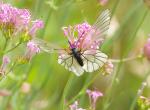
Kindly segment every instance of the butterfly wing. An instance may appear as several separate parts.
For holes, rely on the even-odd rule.
[[[103,66],[107,61],[108,56],[100,51],[98,50],[88,50],[84,51],[84,53],[82,54],[82,58],[84,63],[83,69],[87,72],[92,72],[97,70]]]
[[[33,38],[32,41],[38,45],[41,50],[48,53],[52,53],[57,52],[58,53],[62,53],[66,52],[66,49],[63,49],[56,45],[51,43],[49,43],[41,39],[37,38]]]
[[[67,53],[60,54],[58,59],[58,63],[62,65],[67,69],[70,71],[71,71],[77,75],[78,76],[82,75],[84,71],[84,70],[77,62],[73,56],[74,55],[70,55],[66,52]]]
[[[108,10],[104,10],[97,19],[93,26],[93,29],[96,31],[94,36],[96,40],[100,40],[101,38],[105,38],[106,35],[109,28],[110,22],[110,11],[107,9]]]
[[[110,12],[107,8],[107,10],[104,10],[99,16],[89,32],[84,36],[84,39],[81,45],[81,48],[86,49],[84,50],[91,48],[91,44],[92,46],[95,42],[99,42],[99,44],[103,41],[106,35],[109,28],[110,20]]]
[[[71,53],[69,49],[62,49],[59,47],[53,44],[47,42],[43,40],[36,38],[35,37],[32,41],[36,43],[40,48],[42,50],[45,52],[51,53],[56,52],[59,54],[58,61],[58,63],[64,66],[64,67],[70,71],[74,72],[77,76],[78,76],[82,75],[84,71],[83,69],[77,62],[74,58],[73,55],[69,54]]]

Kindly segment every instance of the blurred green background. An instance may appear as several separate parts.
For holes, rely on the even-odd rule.
[[[61,28],[64,26],[73,25],[86,21],[93,24],[100,12],[105,9],[110,9],[112,16],[110,29],[107,38],[102,47],[102,51],[109,55],[110,59],[119,59],[125,57],[133,57],[141,53],[144,43],[148,37],[147,35],[150,33],[150,16],[148,7],[144,4],[142,0],[109,0],[105,6],[101,6],[98,0],[3,0],[4,3],[9,3],[16,7],[21,8],[26,8],[30,10],[32,14],[33,19],[42,19],[45,23],[45,28],[39,31],[37,37],[64,47],[68,46],[67,40],[64,36]],[[35,56],[29,64],[20,65],[15,68],[12,73],[5,77],[0,83],[0,88],[9,90],[12,94],[10,96],[0,97],[0,110],[61,110],[60,105],[64,89],[70,77],[73,73],[69,72],[62,66],[57,63],[57,53],[51,54],[46,53],[42,53]],[[106,76],[99,74],[89,88],[93,89],[95,88],[99,90],[104,93],[104,97],[98,100],[97,106],[97,110],[131,110],[132,106],[136,98],[138,90],[141,86],[142,81],[144,80],[150,66],[148,62],[144,59],[145,60],[135,60],[130,62],[124,63],[115,64],[114,72],[110,75]],[[67,92],[66,101],[70,100],[93,78],[95,74],[100,73],[100,71],[97,71],[91,74],[86,73],[80,77],[73,76],[73,77],[69,83]],[[85,93],[78,99],[82,108],[86,108],[89,103],[87,95]],[[21,89],[23,83],[27,82],[31,87],[29,93],[23,93]],[[144,90],[143,95],[150,98],[150,82],[147,77],[147,82],[149,83]],[[11,54],[14,56],[16,54]]]

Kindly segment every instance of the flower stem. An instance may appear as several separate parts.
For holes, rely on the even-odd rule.
[[[5,52],[5,54],[10,52],[17,48],[21,43],[20,41],[19,43],[18,43],[13,47]]]
[[[48,14],[46,18],[45,25],[43,30],[40,36],[42,37],[40,38],[44,38],[46,30],[48,25],[49,19],[50,19],[52,10],[50,9],[49,8]]]
[[[143,58],[143,56],[141,55],[137,55],[139,56],[127,58],[121,59],[110,59],[108,60],[114,63],[126,62],[139,59]]]
[[[3,48],[3,51],[6,49],[8,42],[9,39],[7,38],[4,39],[6,40]]]
[[[136,105],[137,100],[142,93],[146,85],[145,82],[146,84],[146,80],[149,75],[150,75],[150,70],[145,76],[143,80],[139,89],[138,90],[137,94],[133,100],[131,104],[131,106],[129,110],[134,110],[134,109]]]
[[[66,87],[65,85],[64,91],[62,96],[61,105],[61,110],[66,110],[65,107],[65,99],[67,95],[69,89],[71,85],[71,83],[74,77],[74,74],[71,74],[68,81],[67,82]]]
[[[84,86],[76,96],[71,99],[68,103],[68,105],[69,105],[79,98],[81,96],[86,93],[87,88],[94,82],[97,77],[98,77],[99,73],[102,73],[103,71],[103,69],[101,69],[101,71],[96,74],[91,80],[90,78],[90,82],[88,78]]]

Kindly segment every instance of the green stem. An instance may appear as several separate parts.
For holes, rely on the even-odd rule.
[[[111,19],[114,14],[115,10],[116,10],[118,5],[120,1],[121,0],[116,0],[116,1],[112,10],[112,12]]]
[[[141,55],[137,55],[139,56],[127,58],[121,59],[109,59],[109,62],[110,60],[113,64],[114,63],[127,62],[130,61],[140,59],[144,57]]]
[[[71,83],[74,77],[74,74],[71,74],[68,81],[67,82],[66,86],[65,86],[64,90],[61,101],[61,110],[66,110],[65,107],[66,109],[65,105],[66,106],[65,100],[68,93],[69,89],[71,85]]]
[[[147,8],[146,11],[145,11],[143,16],[141,20],[140,21],[140,22],[136,28],[136,29],[133,34],[131,38],[130,36],[129,42],[132,42],[136,37],[136,35],[142,24],[143,24],[144,20],[146,17],[149,11]],[[130,51],[133,44],[134,43],[127,43],[129,44],[125,50],[125,54],[123,55],[128,55],[126,54],[130,52],[128,51]]]
[[[115,85],[116,77],[117,77],[121,67],[122,63],[123,62],[119,62],[118,67],[117,66],[116,73],[115,71],[111,81],[110,85],[107,89],[106,92],[106,96],[105,94],[106,98],[104,99],[103,110],[107,110],[109,106],[110,102],[109,102],[111,97],[112,91]]]
[[[69,105],[79,98],[81,96],[86,93],[87,88],[93,83],[98,76],[99,75],[99,71],[93,78],[89,80],[88,78],[84,86],[76,96],[71,99],[68,103],[68,105]],[[100,73],[104,72],[103,71],[103,69],[101,69]]]
[[[4,75],[4,77],[10,73],[15,67],[17,64],[16,60],[12,65],[10,69],[9,68],[8,73],[7,71]],[[0,80],[1,81],[4,79],[2,78]]]
[[[49,20],[51,16],[51,12],[52,12],[50,7],[48,14],[46,18],[45,25],[45,26],[41,34],[41,38],[44,38],[45,34],[48,24]]]
[[[13,47],[5,52],[5,54],[10,52],[17,48],[21,43],[20,41],[19,43],[18,43]]]
[[[7,47],[8,41],[10,39],[6,38],[4,39],[6,39],[3,49],[4,52],[6,48]]]
[[[118,67],[113,77],[112,82],[108,89],[106,95],[107,93],[107,96],[105,100],[104,101],[104,106],[103,110],[107,110],[109,106],[110,102],[111,104],[110,100],[112,92],[113,87],[114,89],[116,79],[118,75],[121,68],[121,66],[123,62],[122,58],[119,62],[120,62],[118,65]],[[148,12],[147,10],[144,14],[144,15],[142,19],[138,25],[136,29],[133,33],[133,37],[131,37],[130,41],[133,41],[135,37],[134,37],[137,33],[145,18]],[[128,51],[129,51],[131,46],[129,45],[130,46],[126,48],[126,52],[125,52],[124,56],[128,55],[126,53],[128,53]],[[133,59],[127,59],[124,61],[128,61]]]
[[[137,101],[137,100],[142,93],[144,88],[145,88],[145,83],[147,78],[150,74],[150,70],[145,76],[143,80],[139,89],[138,90],[137,94],[133,100],[131,104],[131,106],[129,110],[136,110],[133,108],[135,108]]]

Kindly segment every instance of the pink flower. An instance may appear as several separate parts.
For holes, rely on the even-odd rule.
[[[44,24],[42,20],[35,20],[34,22],[33,20],[33,25],[31,29],[30,30],[29,34],[32,36],[34,36],[36,33],[38,29],[40,29],[44,27]]]
[[[0,71],[3,75],[5,73],[7,66],[10,62],[10,58],[7,56],[3,56],[3,59],[2,64],[0,68]]]
[[[88,32],[90,31],[91,27],[86,21],[85,23],[79,24],[76,25],[72,27],[72,26],[67,27],[63,27],[64,34],[68,39],[71,44],[75,46],[78,46],[83,39],[83,38],[87,33]],[[77,37],[76,39],[75,34],[77,31]]]
[[[5,89],[1,89],[0,92],[0,96],[10,96],[11,94],[11,92],[10,91]]]
[[[91,25],[90,25],[86,22],[84,22],[84,23],[76,25],[75,27],[78,33],[78,36],[81,37],[85,36],[87,33],[88,32],[91,30]]]
[[[92,26],[87,23],[88,22],[83,22],[85,23],[74,25],[76,26],[63,27],[64,34],[68,39],[70,46],[70,48],[74,48],[85,49],[89,48],[92,49],[99,49],[99,45],[102,44],[103,40],[103,38],[100,38],[100,39],[95,36],[99,36],[101,33],[97,31],[96,30],[94,27],[90,27]]]
[[[30,16],[31,16],[29,11],[25,9],[18,9],[14,7],[13,7],[9,4],[0,4],[0,20],[2,24],[14,24],[16,26],[26,25],[28,24],[30,20]]]
[[[149,37],[145,45],[144,46],[144,55],[148,58],[146,59],[150,60],[150,39]]]
[[[30,84],[26,82],[24,82],[21,87],[21,91],[24,93],[29,93],[31,88]]]
[[[108,3],[108,0],[99,0],[100,5],[104,6],[105,5]]]
[[[64,35],[67,37],[70,44],[70,47],[73,48],[86,48],[90,46],[91,49],[99,49],[99,45],[102,43],[103,39],[96,39],[92,36],[98,34],[101,34],[99,33],[95,33],[95,30],[86,22],[85,22],[81,24],[78,24],[72,27],[72,26],[67,27],[63,27]],[[74,35],[77,33],[77,36]]]
[[[29,41],[27,44],[27,52],[26,56],[30,59],[36,54],[40,52],[40,49],[37,44],[36,45],[33,41]]]
[[[10,35],[9,36],[17,32],[21,32],[25,30],[29,24],[30,20],[31,20],[31,16],[30,12],[26,9],[19,9],[14,7],[9,4],[0,4],[0,26],[3,32],[5,32],[7,34],[9,33]]]
[[[96,104],[96,102],[98,98],[103,96],[104,95],[100,92],[95,90],[95,91],[88,90],[86,91],[89,97],[92,109],[95,110]]]
[[[86,110],[82,108],[78,108],[78,102],[76,100],[72,105],[68,106],[70,107],[70,110]]]

